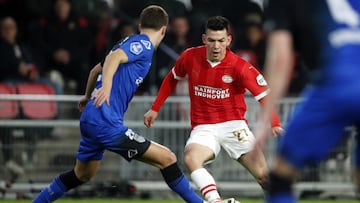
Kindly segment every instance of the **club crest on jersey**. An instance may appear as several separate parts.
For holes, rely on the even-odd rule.
[[[130,51],[134,54],[138,55],[139,54],[143,51],[143,46],[139,43],[141,42],[132,42],[130,45]]]
[[[151,46],[151,42],[147,40],[140,40],[140,42],[144,45],[146,49],[150,50]]]
[[[266,86],[267,84],[266,80],[264,78],[260,73],[256,78],[258,85],[262,86]]]
[[[234,80],[233,79],[230,75],[223,75],[222,77],[222,81],[225,83],[230,83]]]

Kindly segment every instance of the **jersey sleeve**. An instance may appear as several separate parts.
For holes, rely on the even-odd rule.
[[[151,108],[154,111],[158,112],[165,101],[171,94],[174,90],[177,84],[178,80],[176,80],[173,76],[173,72],[172,70],[168,72],[161,85],[157,96]]]
[[[174,78],[177,80],[183,80],[186,76],[186,67],[185,65],[186,59],[188,55],[188,51],[185,51],[180,55],[178,59],[175,63],[173,69],[171,70]]]
[[[242,72],[242,78],[245,88],[249,90],[255,98],[258,102],[259,101],[262,107],[264,106],[264,102],[263,98],[267,96],[268,94],[269,88],[265,79],[261,73],[254,67],[251,65],[245,62],[245,66]],[[278,115],[276,111],[274,110],[272,114],[271,121],[271,125],[272,127],[281,126],[281,123]]]
[[[146,39],[144,39],[136,37],[130,37],[123,40],[123,41],[116,45],[114,47],[112,50],[113,51],[119,48],[121,48],[126,54],[128,58],[128,62],[130,63],[138,60],[144,57],[144,55],[151,54],[152,54],[152,50],[153,50],[151,42]]]
[[[250,91],[253,96],[254,96],[256,100],[260,100],[268,94],[268,86],[266,81],[262,74],[254,67],[250,64],[249,63],[245,63],[243,70],[241,72],[241,80],[245,88]]]

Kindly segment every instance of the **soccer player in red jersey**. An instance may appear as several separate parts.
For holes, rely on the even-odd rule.
[[[246,107],[244,95],[247,89],[262,104],[269,90],[265,80],[258,70],[235,54],[228,48],[232,39],[229,33],[229,21],[221,16],[215,16],[208,19],[202,39],[204,46],[189,48],[183,52],[163,81],[156,99],[151,108],[144,116],[144,124],[148,127],[152,126],[162,105],[175,88],[178,81],[187,77],[191,104],[191,124],[192,130],[185,147],[184,161],[192,180],[208,202],[217,202],[221,200],[215,181],[211,174],[204,168],[204,164],[214,160],[222,147],[225,149],[229,156],[244,166],[256,179],[259,184],[265,189],[268,170],[265,158],[262,152],[257,152],[258,156],[254,160],[250,154],[254,147],[255,138],[249,128],[245,117]],[[283,130],[280,126],[278,115],[274,112],[271,125],[273,134],[278,135],[282,134]]]

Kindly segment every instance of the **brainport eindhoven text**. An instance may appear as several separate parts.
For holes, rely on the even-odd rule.
[[[215,88],[206,86],[194,86],[194,92],[195,96],[197,96],[214,99],[222,99],[230,97],[229,89],[228,88],[226,89]]]

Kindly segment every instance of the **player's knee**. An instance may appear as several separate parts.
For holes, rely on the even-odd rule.
[[[76,174],[78,179],[83,182],[87,182],[91,180],[95,175],[95,172],[83,171],[79,171],[81,172],[77,172],[77,174]]]
[[[59,175],[59,178],[66,188],[68,190],[69,190],[78,186],[87,181],[84,181],[80,180],[75,173],[75,171],[73,170],[69,170],[71,171],[65,172]]]
[[[185,165],[187,168],[191,168],[191,166],[195,165],[197,162],[195,157],[188,153],[185,153],[183,160]]]
[[[268,175],[269,174],[265,173],[263,174],[258,177],[257,176],[257,181],[262,188],[263,190],[267,191],[268,187],[268,179],[269,181],[268,176]]]
[[[165,166],[168,166],[172,164],[177,162],[177,160],[176,156],[173,152],[169,151],[171,152],[161,155],[163,156],[162,161],[163,159],[163,164],[161,165]]]
[[[183,158],[183,161],[186,166],[188,166],[192,161],[192,157],[187,154],[185,154]]]
[[[79,176],[78,179],[83,182],[87,182],[91,180],[94,176],[95,175],[89,174],[83,174]]]
[[[266,170],[262,171],[257,175],[256,180],[262,188],[262,189],[266,191],[267,189],[268,184],[269,180],[269,176],[268,171],[264,171]]]

